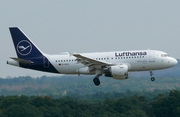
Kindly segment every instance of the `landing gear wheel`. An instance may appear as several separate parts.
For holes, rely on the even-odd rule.
[[[155,78],[153,77],[151,77],[151,81],[155,81]]]
[[[94,78],[93,81],[96,86],[99,86],[100,85],[100,81],[99,78]]]
[[[153,72],[154,71],[150,70],[151,81],[155,81],[155,78],[153,76]]]

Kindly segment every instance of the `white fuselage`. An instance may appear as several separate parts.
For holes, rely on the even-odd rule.
[[[94,59],[94,60],[103,61],[114,64],[115,65],[122,64],[122,63],[127,65],[128,67],[128,71],[141,71],[154,70],[163,69],[167,68],[172,67],[177,64],[177,60],[173,58],[168,56],[167,53],[161,51],[151,50],[139,50],[135,51],[123,51],[105,52],[85,53],[81,53],[81,55]],[[62,74],[95,74],[91,72],[90,73],[87,66],[80,63],[76,61],[77,58],[70,54],[66,53],[67,54],[53,55],[46,55],[46,57],[50,60],[51,64],[55,67],[58,72]],[[146,52],[146,54],[140,53],[140,54],[136,52]]]

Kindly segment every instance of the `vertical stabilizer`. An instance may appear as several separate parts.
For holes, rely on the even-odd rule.
[[[18,28],[16,27],[11,27],[9,28],[11,35],[14,45],[18,58],[25,59],[29,58],[42,57],[43,55],[42,53],[30,39]]]

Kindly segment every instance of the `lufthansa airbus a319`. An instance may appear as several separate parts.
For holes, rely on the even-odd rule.
[[[74,53],[72,54],[68,52],[64,52],[60,54],[54,55],[45,54],[17,27],[11,27],[9,28],[14,45],[16,51],[17,57],[11,57],[11,59],[7,61],[7,64],[30,69],[46,72],[56,73],[63,74],[76,74],[81,75],[79,74],[95,75],[93,81],[96,86],[100,85],[99,77],[103,75],[107,77],[111,77],[111,78],[123,80],[124,79],[128,79],[128,72],[139,71],[150,71],[151,81],[154,81],[155,79],[153,76],[153,71],[168,68],[175,66],[178,62],[175,58],[171,57],[166,53],[162,51],[154,50],[144,50],[122,51],[103,52],[83,53]]]

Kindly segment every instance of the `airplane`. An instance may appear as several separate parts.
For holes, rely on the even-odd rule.
[[[166,53],[162,51],[154,50],[144,50],[122,51],[101,52],[85,53],[74,53],[72,54],[68,52],[63,52],[56,55],[52,55],[46,54],[39,49],[18,27],[10,27],[9,29],[14,45],[16,51],[17,57],[10,57],[11,59],[7,61],[7,64],[24,68],[46,72],[56,73],[63,74],[75,74],[79,75],[82,74],[91,75],[95,75],[93,81],[96,86],[100,85],[99,77],[103,75],[106,77],[110,77],[112,78],[121,80],[128,79],[128,73],[136,71],[150,71],[151,81],[154,81],[155,79],[153,76],[153,71],[168,68],[175,66],[179,62],[175,58],[171,57]]]

